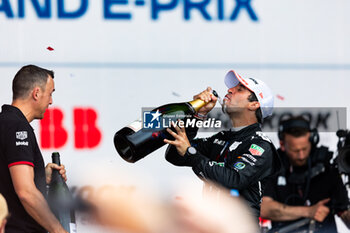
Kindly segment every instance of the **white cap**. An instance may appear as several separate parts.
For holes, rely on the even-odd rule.
[[[226,74],[225,79],[225,83],[228,88],[231,88],[236,86],[240,83],[242,84],[256,95],[257,98],[260,105],[262,116],[263,119],[267,117],[272,115],[274,103],[274,96],[272,92],[268,86],[262,81],[258,79],[249,78],[245,79],[244,79],[238,74],[233,70],[231,70]]]

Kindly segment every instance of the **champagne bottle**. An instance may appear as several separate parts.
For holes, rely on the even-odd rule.
[[[59,171],[54,169],[52,172],[51,182],[49,186],[48,195],[48,199],[50,207],[52,211],[63,227],[66,231],[72,233],[76,233],[76,228],[75,213],[73,207],[73,199],[67,185],[62,177],[59,173]],[[60,154],[57,152],[52,152],[52,162],[60,166],[61,165],[60,160]]]
[[[143,127],[142,120],[139,119],[115,133],[114,140],[114,144],[117,151],[122,158],[128,162],[134,163],[166,144],[162,141],[166,138],[173,140],[173,137],[166,131],[166,127],[172,127],[170,122],[175,122],[178,120],[182,120],[190,115],[194,115],[198,110],[206,104],[205,102],[199,99],[188,102],[167,104],[159,107],[152,110],[154,118],[158,117],[165,120],[162,122],[169,123],[165,126],[155,127]],[[217,92],[213,91],[213,95],[217,96]]]

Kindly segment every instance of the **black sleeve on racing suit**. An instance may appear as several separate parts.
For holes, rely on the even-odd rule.
[[[230,189],[243,189],[247,187],[252,183],[267,177],[271,173],[273,165],[274,152],[270,143],[261,139],[253,139],[238,148],[230,152],[229,153],[227,158],[236,159],[233,163],[225,163],[225,168],[215,163],[211,162],[209,158],[207,158],[199,153],[191,156],[186,154],[185,159],[187,166],[191,166],[196,175],[203,179],[210,180],[220,184]]]
[[[197,151],[203,155],[209,156],[210,154],[210,150],[212,142],[214,139],[215,135],[208,138],[206,138],[194,139],[198,131],[198,127],[187,127],[186,130],[186,134],[192,146],[194,146],[197,150]],[[169,145],[166,151],[165,156],[166,160],[174,165],[179,166],[188,166],[188,162],[186,161],[187,159],[183,156],[179,155],[175,146]],[[200,119],[194,118],[198,121]]]

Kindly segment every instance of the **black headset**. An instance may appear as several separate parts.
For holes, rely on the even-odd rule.
[[[293,128],[299,128],[306,129],[310,132],[310,136],[309,140],[311,143],[311,144],[313,147],[317,145],[320,139],[319,134],[316,128],[312,129],[311,130],[310,123],[310,122],[305,119],[294,119],[293,118],[286,120],[282,121],[279,123],[278,134],[278,138],[281,140],[283,140],[283,133],[287,131],[286,130]]]

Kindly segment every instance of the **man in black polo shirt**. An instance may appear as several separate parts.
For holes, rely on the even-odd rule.
[[[52,94],[54,90],[53,72],[33,65],[29,65],[21,68],[14,77],[12,86],[13,92],[13,100],[11,105],[3,105],[0,115],[0,191],[8,202],[9,211],[11,216],[8,220],[6,227],[6,233],[29,232],[66,232],[50,210],[46,201],[46,185],[50,183],[52,169],[57,169],[65,180],[66,178],[64,166],[60,166],[49,163],[45,168],[44,163],[33,129],[29,123],[35,119],[42,119],[47,108],[52,102]]]

